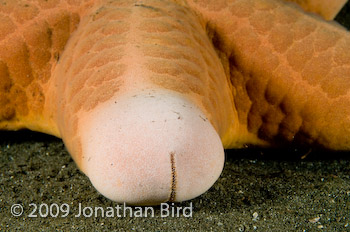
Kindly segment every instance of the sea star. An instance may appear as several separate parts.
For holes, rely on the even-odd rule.
[[[265,146],[295,141],[337,150],[350,150],[350,42],[350,33],[337,24],[326,22],[318,16],[306,13],[295,4],[274,0],[230,0],[226,1],[182,0],[107,1],[103,0],[27,0],[11,1],[1,0],[0,8],[0,128],[8,130],[27,128],[61,137],[77,165],[90,179],[97,190],[110,199],[131,204],[156,204],[167,201],[183,201],[196,197],[209,189],[219,176],[224,164],[224,148],[239,148],[248,144]],[[298,1],[306,10],[312,10],[331,20],[346,1],[332,1],[333,7],[326,1]]]

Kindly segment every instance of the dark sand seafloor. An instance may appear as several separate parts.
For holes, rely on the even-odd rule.
[[[80,203],[84,207],[100,207],[106,210],[110,207],[116,207],[117,204],[105,198],[95,191],[86,176],[79,171],[67,152],[61,140],[42,134],[26,131],[20,132],[0,132],[0,231],[106,231],[110,230],[141,231],[160,231],[167,230],[178,231],[191,230],[214,231],[350,231],[350,152],[329,152],[289,147],[282,149],[264,149],[254,148],[243,150],[233,150],[227,151],[225,167],[221,177],[208,192],[191,201],[175,204],[176,207],[188,207],[192,203],[193,208],[192,217],[176,216],[161,217],[160,207],[155,207],[155,217],[131,217],[121,212],[119,216],[109,217],[100,215],[88,217],[75,217]],[[350,28],[350,2],[337,17],[338,21]],[[12,204],[20,204],[24,210],[22,216],[12,216],[11,211]],[[61,210],[56,218],[56,206],[63,207],[68,205],[70,210],[66,217]],[[45,217],[46,205],[51,208],[51,215]],[[20,209],[13,207],[14,213],[20,213]],[[37,217],[30,217],[32,210]],[[38,207],[35,211],[34,203]],[[41,216],[39,211],[41,205]]]

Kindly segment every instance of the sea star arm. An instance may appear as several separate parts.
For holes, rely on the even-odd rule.
[[[96,1],[94,6],[81,18],[78,28],[71,37],[52,75],[53,82],[57,93],[57,124],[68,150],[80,168],[90,179],[95,187],[104,195],[113,200],[133,204],[158,204],[165,201],[181,201],[195,197],[207,190],[216,180],[222,171],[224,159],[224,152],[220,137],[234,121],[231,95],[227,79],[213,47],[205,32],[203,22],[189,9],[172,1],[150,1],[136,3],[132,1]]]
[[[332,149],[350,149],[350,52],[350,36],[348,31],[334,23],[327,23],[320,18],[303,13],[300,9],[290,4],[285,4],[280,1],[250,1],[237,0],[216,2],[206,1],[189,1],[190,7],[202,15],[207,24],[208,32],[221,58],[224,67],[232,82],[234,103],[241,127],[242,134],[252,134],[265,141],[277,143],[282,142],[302,141],[311,144],[315,144]],[[245,143],[256,144],[256,139],[243,136],[231,136],[232,143],[226,147],[238,147]]]

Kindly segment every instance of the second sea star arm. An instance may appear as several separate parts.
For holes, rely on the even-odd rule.
[[[232,83],[232,92],[241,127],[242,135],[256,135],[260,139],[271,142],[282,142],[301,141],[311,144],[317,144],[332,149],[350,149],[350,108],[350,53],[350,33],[334,23],[329,23],[318,18],[304,13],[298,8],[280,1],[237,1],[223,1],[212,4],[204,1],[190,2],[191,8],[196,10],[207,22],[208,33],[219,53],[227,74],[230,78]],[[237,147],[245,143],[255,144],[259,141],[249,136],[232,136],[232,144],[226,147]]]
[[[48,102],[48,88],[51,77],[51,71],[59,61],[65,46],[71,34],[76,28],[80,19],[78,2],[70,4],[66,1],[60,1],[52,2],[23,0],[11,1],[2,0],[0,3],[0,115],[0,129],[15,130],[25,128],[59,136],[57,127],[52,117],[53,110],[50,109],[54,106]]]

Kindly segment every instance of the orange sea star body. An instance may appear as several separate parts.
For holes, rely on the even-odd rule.
[[[326,21],[317,15],[306,13],[296,4],[275,0],[231,0],[227,1],[183,0],[108,1],[100,0],[25,0],[11,1],[1,0],[0,8],[0,129],[13,130],[27,128],[61,137],[79,168],[88,175],[94,186],[104,195],[113,200],[133,204],[157,204],[167,201],[181,201],[193,198],[206,191],[216,180],[222,171],[224,160],[224,148],[240,148],[248,144],[265,146],[295,141],[337,150],[350,150],[350,33],[335,23]],[[331,20],[347,1],[332,1],[296,1],[305,9],[317,13]]]

